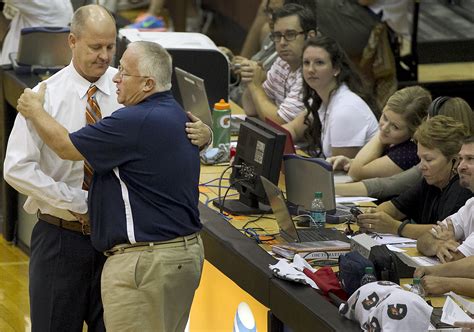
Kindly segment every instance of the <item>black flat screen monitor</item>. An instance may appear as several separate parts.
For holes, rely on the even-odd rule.
[[[263,186],[261,182],[260,175],[266,178],[276,185],[278,184],[283,153],[286,139],[286,135],[260,120],[247,117],[246,121],[241,124],[239,134],[234,164],[230,179],[231,185],[235,187],[239,194],[239,200],[223,200],[213,201],[215,205],[227,212],[236,215],[260,214],[271,212]]]

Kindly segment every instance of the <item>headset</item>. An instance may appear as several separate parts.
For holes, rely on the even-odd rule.
[[[428,116],[431,118],[437,115],[439,115],[439,112],[443,104],[450,99],[451,99],[451,97],[445,96],[440,96],[433,100],[429,106],[428,111]]]

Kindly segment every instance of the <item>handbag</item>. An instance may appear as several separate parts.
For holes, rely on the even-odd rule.
[[[374,266],[374,270],[377,278],[377,280],[390,281],[399,284],[400,282],[400,278],[412,278],[415,269],[407,265],[398,258],[395,253],[389,250],[386,245],[378,245],[372,247],[369,256],[369,260],[371,260]]]

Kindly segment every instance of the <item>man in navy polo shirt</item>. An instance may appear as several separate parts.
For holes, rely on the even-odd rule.
[[[89,212],[91,220],[91,239],[95,248],[109,256],[102,272],[102,296],[106,329],[110,331],[130,330],[151,331],[184,331],[195,291],[199,284],[204,256],[202,243],[198,233],[202,226],[199,219],[198,206],[199,156],[198,147],[191,144],[183,130],[188,118],[171,94],[171,58],[165,49],[157,44],[148,42],[136,42],[129,45],[120,62],[119,70],[113,79],[116,84],[118,102],[126,106],[98,122],[71,134],[42,109],[46,87],[43,83],[37,94],[28,88],[18,101],[18,111],[33,124],[43,141],[63,159],[74,160],[87,160],[95,171],[89,194]]]

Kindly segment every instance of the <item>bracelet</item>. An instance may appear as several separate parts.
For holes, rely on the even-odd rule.
[[[397,230],[397,234],[399,237],[403,237],[403,235],[401,234],[405,226],[409,223],[410,223],[410,220],[408,219],[404,221],[399,225],[399,226]]]

